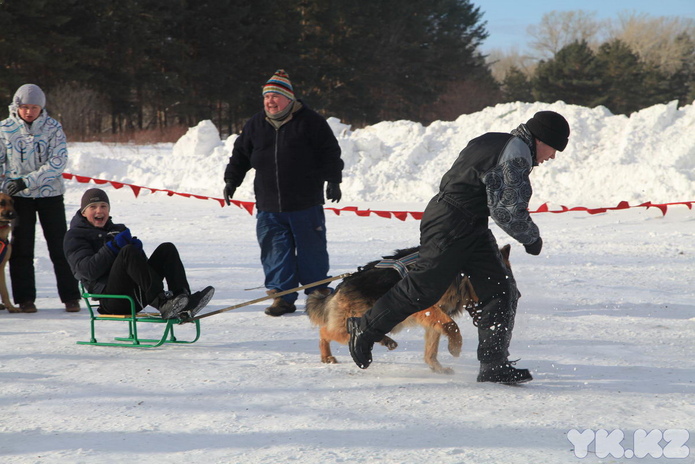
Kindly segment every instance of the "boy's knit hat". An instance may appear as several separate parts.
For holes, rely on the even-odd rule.
[[[296,99],[291,82],[287,73],[282,69],[278,69],[263,87],[262,95],[264,95],[271,92],[280,94],[292,100]]]
[[[84,213],[85,209],[91,204],[102,202],[104,202],[110,205],[110,202],[107,193],[101,189],[97,188],[91,188],[86,191],[83,195],[81,201],[81,213]]]
[[[16,92],[13,98],[13,103],[18,106],[23,105],[37,105],[44,109],[46,102],[46,98],[44,93],[39,86],[32,84],[23,84]]]
[[[568,139],[570,134],[570,128],[568,123],[564,117],[558,113],[551,111],[539,111],[526,123],[527,128],[534,136],[546,144],[561,152],[565,149],[568,143]]]

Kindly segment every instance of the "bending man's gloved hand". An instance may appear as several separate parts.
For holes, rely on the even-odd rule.
[[[25,189],[26,185],[23,179],[20,178],[11,180],[6,183],[6,190],[7,194],[11,196]]]
[[[339,183],[328,182],[326,190],[326,195],[327,199],[333,202],[339,202],[342,196],[342,195]]]
[[[132,238],[130,230],[127,227],[125,230],[115,235],[115,237],[110,241],[105,244],[110,250],[117,255],[121,248],[128,244],[132,243]]]
[[[236,187],[231,181],[225,180],[226,184],[223,191],[223,198],[227,206],[229,206],[236,189]]]
[[[543,242],[540,236],[536,241],[530,244],[524,245],[526,252],[532,255],[539,255],[541,251],[543,243]]]

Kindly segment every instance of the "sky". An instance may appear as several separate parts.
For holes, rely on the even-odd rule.
[[[544,14],[554,11],[575,11],[580,10],[596,13],[597,19],[617,19],[619,13],[624,11],[648,14],[654,16],[674,16],[695,18],[695,0],[667,0],[657,1],[651,0],[615,1],[595,0],[565,0],[561,2],[549,2],[545,0],[474,0],[473,4],[479,7],[484,14],[482,19],[487,22],[488,39],[483,43],[482,50],[488,52],[493,49],[508,51],[515,47],[520,51],[526,49],[531,38],[527,32],[528,26],[539,24]]]

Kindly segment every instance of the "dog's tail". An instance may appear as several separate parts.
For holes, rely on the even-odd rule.
[[[312,324],[319,326],[323,326],[327,324],[329,311],[329,304],[335,293],[333,293],[326,295],[321,292],[317,292],[315,291],[307,296],[306,305],[306,312]]]

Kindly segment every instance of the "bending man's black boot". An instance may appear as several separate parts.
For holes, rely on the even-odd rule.
[[[347,319],[347,332],[349,333],[350,337],[348,344],[350,353],[353,360],[359,368],[364,369],[368,368],[372,361],[372,350],[374,343],[360,328],[360,318],[354,317]]]

